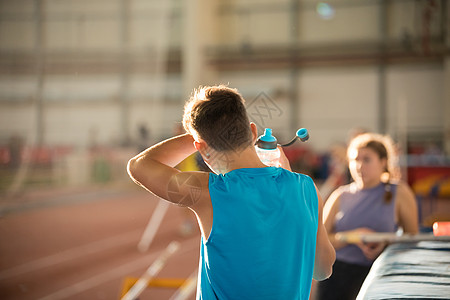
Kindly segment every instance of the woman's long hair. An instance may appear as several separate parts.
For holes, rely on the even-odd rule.
[[[358,150],[362,148],[368,148],[377,153],[380,159],[386,159],[386,168],[380,179],[385,184],[385,192],[384,199],[385,203],[390,203],[392,199],[391,183],[396,183],[400,180],[401,174],[398,162],[398,152],[392,139],[388,136],[375,133],[364,133],[353,138],[350,143],[347,150],[347,157],[349,158],[356,157]]]

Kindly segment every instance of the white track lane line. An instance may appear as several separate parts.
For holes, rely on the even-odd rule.
[[[160,254],[166,250],[162,248],[160,251],[150,254],[132,262],[117,267],[111,268],[112,271],[99,274],[69,286],[44,297],[37,299],[40,300],[61,300],[81,293],[94,287],[118,278],[126,276],[126,275],[147,265]],[[189,251],[198,246],[199,242],[198,236],[182,242],[180,246],[181,250],[177,254],[179,255]]]
[[[146,271],[131,288],[120,300],[133,300],[138,298],[141,294],[147,287],[149,282],[162,270],[170,257],[180,249],[180,243],[176,241],[172,241],[166,248],[162,253],[150,266]]]
[[[74,259],[87,255],[99,252],[131,242],[136,239],[135,236],[139,234],[143,230],[138,230],[115,236],[73,248],[45,257],[14,267],[1,271],[0,272],[0,280],[8,279],[8,278],[30,272],[34,271]]]
[[[169,300],[185,300],[191,296],[196,290],[197,284],[198,270],[195,270],[188,278],[185,282],[172,296]]]

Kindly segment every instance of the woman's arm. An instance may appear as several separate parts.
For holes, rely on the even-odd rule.
[[[410,188],[406,183],[399,183],[397,188],[396,203],[396,215],[397,221],[400,227],[402,227],[405,233],[410,233],[414,234],[418,233],[419,229],[418,220],[418,210],[417,205],[414,194]]]
[[[324,224],[326,229],[328,233],[329,239],[334,248],[337,250],[348,245],[347,243],[336,239],[335,223],[336,217],[339,211],[339,199],[343,191],[339,188],[332,193],[326,202],[324,206],[323,212]]]
[[[323,223],[322,218],[323,211],[322,206],[323,206],[322,201],[323,202],[317,187],[316,186],[316,190],[318,197],[318,224],[317,241],[315,258],[313,278],[316,280],[324,280],[330,277],[332,272],[332,267],[335,261],[336,256],[335,251],[332,245],[329,240],[326,229]]]

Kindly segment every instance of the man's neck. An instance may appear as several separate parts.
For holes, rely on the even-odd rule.
[[[262,168],[267,166],[262,163],[259,158],[253,146],[250,146],[240,151],[231,151],[224,153],[224,159],[221,161],[219,161],[220,165],[221,173],[226,173],[236,169],[247,168]]]

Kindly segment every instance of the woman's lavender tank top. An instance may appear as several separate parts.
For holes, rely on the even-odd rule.
[[[395,232],[397,228],[395,217],[395,198],[397,185],[391,185],[392,199],[389,203],[385,203],[384,199],[385,189],[385,185],[382,183],[375,187],[367,189],[357,189],[355,184],[353,183],[343,187],[344,190],[339,199],[339,210],[336,216],[335,225],[335,231],[339,232],[351,230],[361,227],[369,228],[377,232]],[[336,256],[339,261],[367,266],[371,265],[373,261],[366,258],[360,248],[355,245],[348,245],[336,251]]]

